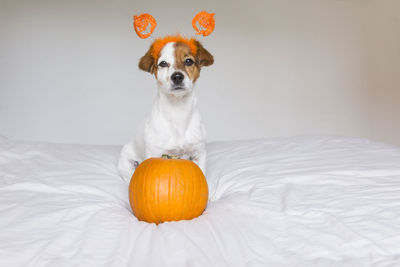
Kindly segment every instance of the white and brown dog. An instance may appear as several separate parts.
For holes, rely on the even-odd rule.
[[[206,168],[206,132],[198,110],[196,97],[193,91],[194,85],[200,74],[201,67],[213,64],[214,60],[212,55],[195,39],[187,39],[180,36],[172,37],[168,37],[154,41],[149,50],[140,60],[139,68],[154,75],[157,81],[158,91],[156,101],[150,114],[131,142],[125,145],[122,149],[118,166],[121,175],[128,183],[135,169],[143,160],[153,157],[160,157],[164,154],[176,155],[181,158],[193,160],[205,174]]]

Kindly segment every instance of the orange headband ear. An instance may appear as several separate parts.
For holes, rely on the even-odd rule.
[[[215,24],[214,13],[209,13],[205,11],[201,11],[194,17],[192,21],[192,25],[195,30],[197,35],[200,35],[207,36],[212,33],[215,27]],[[199,30],[196,23],[197,21],[199,25],[204,28],[203,30]]]
[[[135,31],[139,37],[143,39],[147,38],[152,34],[154,30],[157,25],[156,21],[152,15],[146,13],[138,16],[134,16],[134,27]],[[150,23],[150,27],[151,26],[148,33],[144,34],[143,32],[146,31],[147,28]]]

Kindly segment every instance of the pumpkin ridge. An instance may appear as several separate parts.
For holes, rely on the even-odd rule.
[[[169,177],[168,182],[168,210],[170,211],[172,210],[171,203],[172,193],[171,195],[172,190],[171,192],[172,182],[171,177]],[[169,166],[168,172],[171,173],[171,163]]]
[[[198,212],[201,202],[201,192],[202,188],[200,182],[200,177],[198,176],[194,176],[195,180],[196,178],[196,183],[195,183],[200,189],[201,190],[197,190],[198,194],[195,199],[197,200],[196,203],[196,207],[194,216],[199,216],[195,213],[199,213]],[[192,166],[192,171],[198,173],[197,166],[196,164],[196,166]]]
[[[156,201],[152,201],[152,208],[155,212],[154,213],[155,220],[159,223],[163,221],[164,219],[164,213],[162,207],[160,207],[160,199],[161,197],[164,202],[164,197],[160,191],[159,192],[160,186],[160,184],[163,183],[164,177],[165,176],[160,174],[162,174],[163,164],[156,166],[155,173],[157,178],[155,179],[151,179],[153,184],[152,184],[151,188],[155,188],[154,194],[155,192],[154,200]]]
[[[195,190],[194,190],[196,186],[195,184],[195,180],[193,178],[192,171],[193,165],[188,165],[189,169],[188,174],[188,178],[189,176],[191,180],[192,178],[191,188],[191,192],[193,192],[190,197],[190,203],[192,208],[193,206],[193,204],[196,204],[191,200],[195,199],[194,194],[195,194]],[[192,209],[188,211],[188,217],[192,217],[194,209],[193,207]]]
[[[155,172],[157,175],[156,179],[148,179],[152,182],[151,187],[151,188],[155,188],[155,195],[153,196],[154,200],[152,198],[152,209],[155,216],[155,217],[159,217],[163,215],[162,214],[160,211],[159,203],[160,203],[160,194],[159,190],[160,188],[160,184],[162,181],[162,177],[161,177],[158,175],[159,171],[159,167],[158,169],[157,167]]]
[[[152,204],[154,203],[152,197],[152,190],[149,190],[149,188],[152,188],[152,182],[156,179],[146,179],[146,177],[149,177],[149,173],[154,173],[154,167],[151,160],[149,167],[145,176],[145,185],[146,183],[145,189],[147,193],[146,195],[147,197],[145,201],[146,209],[147,207],[148,216],[154,221],[156,218],[154,212],[155,211],[152,211],[154,205]]]
[[[141,182],[142,188],[141,192],[141,196],[139,197],[143,198],[144,205],[143,210],[143,216],[151,216],[148,213],[147,208],[147,204],[146,206],[147,201],[146,180],[145,181],[142,177]],[[145,178],[148,174],[148,171],[149,170],[145,169],[144,168],[143,175]],[[140,172],[138,178],[139,180],[140,178]]]
[[[171,196],[169,190],[169,186],[168,188],[168,194],[166,194],[167,195],[162,197],[165,197],[167,200],[167,207],[163,207],[164,211],[165,212],[162,212],[161,220],[164,221],[170,220],[167,215],[165,211],[165,209],[170,210],[171,202],[170,200]],[[167,173],[170,174],[171,172],[171,162],[167,161],[165,161],[165,163],[167,166]],[[166,180],[168,186],[170,184],[171,178],[170,176],[162,179]],[[167,190],[163,190],[164,195],[166,192],[165,191]]]

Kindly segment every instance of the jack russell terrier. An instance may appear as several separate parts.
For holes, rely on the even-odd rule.
[[[157,81],[158,93],[153,109],[131,142],[122,147],[118,166],[121,176],[129,183],[135,169],[145,159],[153,157],[160,157],[164,154],[174,155],[194,161],[205,174],[206,170],[206,132],[197,107],[197,100],[193,91],[195,82],[199,77],[201,67],[208,66],[214,63],[213,56],[195,39],[187,39],[178,35],[155,40],[146,54],[140,59],[139,68],[154,75]]]

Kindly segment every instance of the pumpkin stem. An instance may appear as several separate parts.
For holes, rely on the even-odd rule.
[[[162,154],[161,158],[168,159],[180,159],[180,157],[176,155]]]

